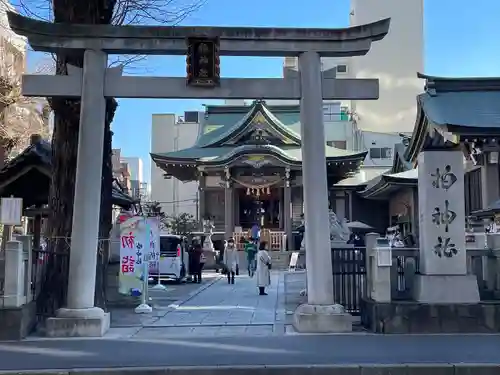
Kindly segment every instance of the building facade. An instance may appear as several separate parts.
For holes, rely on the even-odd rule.
[[[141,187],[144,180],[143,173],[143,162],[141,158],[137,157],[122,157],[120,162],[127,163],[130,173],[130,195],[135,199],[142,199],[142,191]]]
[[[151,153],[175,152],[193,146],[197,139],[204,120],[204,112],[186,112],[183,117],[178,117],[173,114],[155,114],[152,117]],[[170,175],[153,163],[151,164],[151,181],[150,192],[151,200],[159,202],[165,214],[174,216],[184,213],[190,214],[194,217],[198,219],[199,209],[198,185],[197,181],[182,181]]]
[[[378,100],[368,101],[346,101],[339,103],[346,113],[350,113],[356,129],[384,132],[412,132],[416,110],[415,97],[423,91],[422,81],[417,78],[416,73],[424,70],[424,59],[423,0],[381,0],[377,1],[369,0],[351,0],[351,10],[349,16],[351,26],[365,24],[390,17],[391,23],[389,34],[382,40],[374,44],[367,55],[363,56],[347,58],[322,58],[322,69],[325,71],[336,68],[337,78],[369,78],[378,77],[380,84],[380,96]],[[298,70],[298,62],[296,57],[287,57],[284,61],[284,73],[287,69]]]
[[[351,110],[356,115],[359,129],[386,132],[412,131],[416,114],[416,103],[415,98],[423,91],[423,82],[417,78],[416,73],[424,71],[424,63],[423,0],[381,0],[377,1],[369,0],[351,0],[350,25],[359,25],[390,17],[391,23],[389,34],[382,40],[372,46],[369,55],[351,58],[349,69],[355,78],[365,78],[378,77],[380,84],[380,98],[375,101],[352,101]]]
[[[279,106],[271,106],[260,100],[256,100],[251,105],[239,106],[207,106],[202,130],[195,144],[191,147],[172,152],[152,153],[152,160],[167,176],[171,176],[181,181],[199,183],[199,220],[210,219],[214,222],[216,230],[223,231],[226,237],[235,236],[239,233],[244,233],[257,221],[264,228],[272,232],[286,234],[287,238],[292,238],[292,229],[300,224],[303,212],[301,147],[300,128],[300,107],[295,105]],[[366,156],[366,152],[355,152],[338,148],[325,144],[326,152],[325,168],[327,168],[329,184],[333,184],[347,175],[357,170]],[[333,199],[330,204],[332,209],[337,210],[335,206],[337,200]],[[344,199],[340,203],[344,209],[347,205]],[[279,240],[270,245],[280,245]]]

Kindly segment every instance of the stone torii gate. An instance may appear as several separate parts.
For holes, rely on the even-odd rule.
[[[322,77],[320,57],[357,56],[365,55],[369,50],[372,42],[380,40],[388,33],[390,18],[369,24],[343,29],[259,28],[237,27],[146,27],[95,25],[51,24],[8,13],[10,27],[17,33],[26,37],[33,50],[57,53],[72,50],[84,51],[84,69],[70,67],[68,76],[24,75],[23,80],[23,95],[45,97],[81,97],[80,127],[67,303],[47,324],[50,336],[102,336],[109,326],[109,314],[94,306],[94,295],[103,149],[105,110],[105,97],[125,98],[270,99],[300,99],[303,172],[306,230],[308,304],[300,306],[295,313],[295,328],[300,331],[327,332],[334,330],[345,320],[334,304],[329,231],[327,185],[325,162],[325,141],[322,108],[323,99],[366,100],[378,99],[378,79],[339,79]],[[219,78],[205,83],[204,87],[193,87],[183,78],[123,76],[120,69],[107,69],[108,54],[189,55],[187,43],[193,38],[215,41],[218,54],[228,56],[299,56],[299,78],[275,79]],[[209,64],[218,72],[218,58]]]

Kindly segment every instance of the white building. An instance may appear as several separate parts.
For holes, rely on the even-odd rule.
[[[380,96],[378,100],[372,101],[362,101],[342,102],[341,106],[349,109],[357,123],[358,129],[382,132],[411,132],[413,128],[416,114],[416,96],[423,91],[423,80],[418,80],[415,73],[424,71],[423,0],[351,0],[350,26],[364,24],[391,17],[391,24],[389,34],[382,40],[372,45],[369,53],[365,56],[349,58],[322,58],[322,69],[327,70],[337,67],[337,78],[378,78],[380,85]],[[298,70],[298,62],[296,58],[289,57],[284,60],[284,68]]]
[[[178,118],[173,114],[153,114],[152,118],[151,147],[151,153],[161,153],[181,150],[193,146],[198,136],[200,129],[200,122],[203,121],[204,112],[185,112],[184,118]],[[162,170],[152,163],[151,168],[151,200],[157,201],[161,204],[163,212],[168,215],[177,215],[183,213],[188,213],[197,218],[198,214],[198,187],[196,182],[192,182],[184,183],[176,179],[169,176],[165,176]]]
[[[352,110],[356,115],[359,128],[365,130],[370,130],[382,132],[412,132],[416,115],[416,96],[423,92],[423,80],[418,80],[415,73],[424,71],[424,63],[423,0],[351,0],[351,7],[350,20],[351,25],[359,25],[390,17],[391,21],[389,34],[382,40],[372,45],[369,53],[365,56],[352,58],[350,68],[352,75],[358,78],[378,78],[380,83],[380,98],[376,101],[360,101],[352,103]]]
[[[137,157],[122,157],[121,161],[128,164],[128,166],[130,173],[131,196],[137,199],[143,198],[142,184],[144,183],[143,170],[143,162],[141,158]]]
[[[130,171],[130,176],[131,180],[134,180],[142,182],[144,181],[143,176],[143,162],[141,158],[137,157],[122,157],[121,160],[129,165]]]

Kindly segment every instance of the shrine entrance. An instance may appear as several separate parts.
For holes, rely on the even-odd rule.
[[[258,223],[261,227],[273,230],[279,230],[283,229],[282,221],[281,217],[282,213],[280,188],[269,188],[257,195],[247,189],[238,189],[239,199],[239,220],[240,226],[244,229],[251,228],[254,223]]]
[[[83,68],[67,66],[68,75],[23,75],[23,96],[81,98],[80,128],[76,174],[67,300],[66,307],[57,311],[57,318],[51,320],[55,332],[62,336],[102,336],[109,327],[109,315],[95,305],[95,287],[103,154],[104,126],[106,115],[106,98],[209,99],[255,99],[300,100],[301,146],[300,156],[303,175],[305,217],[307,225],[306,248],[312,250],[307,257],[307,292],[309,305],[323,307],[307,311],[325,311],[324,306],[334,306],[334,296],[329,233],[326,152],[323,113],[323,100],[376,100],[379,96],[379,79],[336,79],[335,72],[329,77],[321,71],[321,57],[360,56],[367,54],[373,42],[383,39],[389,31],[390,19],[343,29],[218,27],[138,26],[83,25],[40,22],[8,11],[9,27],[16,33],[25,37],[33,50],[56,53],[84,52]],[[220,78],[220,59],[221,55],[239,56],[298,57],[300,73],[284,78]],[[156,55],[187,55],[187,77],[147,77],[122,75],[122,67],[108,68],[109,54]],[[225,233],[228,238],[234,231],[234,192],[231,171],[228,167],[224,169]],[[284,154],[270,145],[259,145],[260,150],[268,148],[280,161]],[[220,153],[205,157],[207,161],[218,162]],[[224,142],[224,135],[215,132],[219,143]],[[286,138],[283,145],[289,147],[293,140]],[[291,194],[287,180],[285,194]],[[93,326],[89,332],[89,318]],[[299,310],[296,320],[303,315]]]

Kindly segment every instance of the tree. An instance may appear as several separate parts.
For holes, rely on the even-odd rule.
[[[176,24],[201,6],[205,0],[152,0],[35,0],[28,1],[20,0],[16,7],[29,16],[47,17],[58,23],[99,24],[132,24],[159,23]],[[52,241],[52,250],[58,252],[69,252],[66,239],[71,237],[77,151],[79,130],[80,99],[54,98],[49,101],[54,112],[54,127],[52,143],[53,170],[50,197],[49,235]],[[112,225],[111,206],[112,172],[112,134],[110,126],[117,108],[117,102],[113,99],[107,99],[106,111],[101,202],[101,213],[99,223],[99,239],[108,239]],[[99,256],[96,285],[96,305],[105,308],[105,280],[109,249],[107,241],[100,241],[98,252]],[[67,75],[67,65],[83,67],[83,54],[78,51],[61,53],[56,56],[56,75]],[[55,268],[52,276],[61,278],[59,285],[66,285],[66,277]],[[124,60],[128,62],[135,61],[133,58]]]
[[[166,223],[167,227],[175,234],[181,236],[185,236],[187,237],[197,230],[199,222],[194,218],[194,216],[188,213],[182,213],[178,215],[172,215],[166,218]]]
[[[48,136],[49,131],[48,124],[48,119],[50,110],[46,101],[38,98],[29,98],[21,96],[21,75],[23,72],[25,60],[25,54],[21,46],[17,46],[14,42],[4,37],[0,37],[0,50],[2,54],[0,57],[0,169],[10,155],[23,149],[28,145],[31,134],[38,134],[42,136]]]

